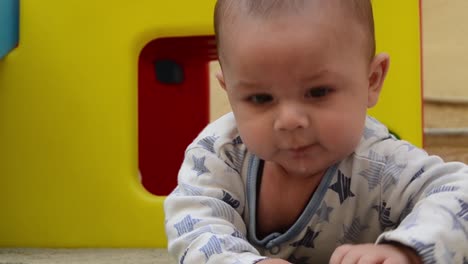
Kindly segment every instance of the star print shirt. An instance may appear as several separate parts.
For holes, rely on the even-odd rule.
[[[186,150],[185,157],[178,176],[178,187],[165,199],[166,227],[169,252],[181,263],[255,263],[267,257],[281,258],[293,263],[327,263],[335,248],[343,244],[399,242],[416,250],[425,263],[468,263],[468,166],[455,162],[445,163],[439,157],[431,156],[407,142],[396,139],[390,135],[386,127],[371,117],[367,118],[364,132],[359,145],[349,157],[330,167],[300,216],[285,233],[273,233],[263,237],[257,237],[256,221],[257,181],[261,173],[262,161],[247,150],[238,133],[233,115],[228,114],[206,127]]]

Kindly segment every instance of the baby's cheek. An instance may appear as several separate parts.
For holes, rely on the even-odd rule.
[[[349,154],[354,151],[361,139],[363,133],[365,120],[356,119],[356,118],[347,117],[344,115],[333,123],[333,127],[329,132],[333,142],[338,145],[335,147],[341,148],[343,153]]]
[[[265,152],[264,148],[270,144],[265,144],[269,141],[268,135],[261,125],[256,124],[252,122],[250,123],[245,123],[241,125],[238,125],[238,129],[241,136],[243,142],[247,147],[250,151],[257,155],[262,155],[263,152]]]

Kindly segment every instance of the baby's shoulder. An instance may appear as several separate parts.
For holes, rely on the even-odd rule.
[[[201,147],[209,150],[214,153],[218,152],[222,150],[226,147],[238,146],[239,147],[243,145],[243,143],[239,135],[233,112],[226,114],[218,119],[212,122],[205,127],[188,147],[187,150]]]
[[[353,158],[360,159],[364,159],[371,162],[384,163],[397,159],[405,159],[409,156],[426,156],[427,154],[424,150],[407,141],[396,138],[396,136],[392,134],[386,126],[377,120],[369,116],[366,120],[364,131],[360,143],[353,154]]]

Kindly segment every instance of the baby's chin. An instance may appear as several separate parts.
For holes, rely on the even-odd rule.
[[[288,174],[289,176],[298,178],[299,179],[307,179],[319,177],[322,177],[325,172],[328,168],[312,168],[305,166],[298,165],[293,167],[291,166],[283,167]]]

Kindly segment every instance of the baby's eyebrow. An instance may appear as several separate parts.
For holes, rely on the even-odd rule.
[[[248,89],[253,88],[257,88],[261,87],[261,84],[255,82],[244,80],[237,80],[233,83],[233,87],[238,88],[243,88]]]
[[[303,83],[311,82],[321,78],[324,76],[330,76],[330,75],[338,77],[340,76],[339,72],[333,71],[325,68],[318,71],[308,74],[305,75],[299,80]]]
[[[306,76],[302,79],[299,79],[300,84],[308,87],[311,88],[315,86],[334,86],[348,82],[351,75],[349,74],[344,74],[344,73],[340,71],[329,70],[325,70],[320,72],[320,74],[315,74],[310,76]]]

